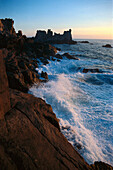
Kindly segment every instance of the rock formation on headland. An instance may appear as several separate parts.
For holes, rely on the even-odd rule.
[[[44,42],[48,43],[57,44],[64,44],[62,43],[67,44],[76,44],[76,42],[72,40],[71,29],[68,30],[70,31],[65,31],[63,32],[65,33],[61,34],[54,33],[54,36],[53,33],[49,28],[46,34],[46,31],[37,30],[36,37],[35,35],[35,40],[36,42],[40,42],[44,43]]]
[[[50,45],[46,44],[39,44],[29,39],[22,36],[20,31],[19,35],[14,38],[13,34],[8,37],[3,35],[0,38],[4,37],[4,44],[2,44],[2,40],[0,39],[0,170],[40,170],[57,170],[61,169],[62,170],[69,169],[73,170],[78,169],[89,169],[98,170],[111,169],[113,168],[109,165],[101,162],[97,162],[92,165],[88,165],[80,155],[67,140],[60,131],[59,122],[50,105],[46,104],[44,100],[37,98],[32,95],[22,92],[27,92],[29,86],[36,82],[40,83],[38,72],[34,69],[39,66],[37,64],[37,59],[39,59],[45,64],[47,64],[47,59],[50,59],[50,55],[55,57],[56,49]]]
[[[0,33],[8,35],[16,35],[16,34],[15,30],[13,26],[14,22],[12,19],[6,19],[8,18],[4,19],[0,19]]]

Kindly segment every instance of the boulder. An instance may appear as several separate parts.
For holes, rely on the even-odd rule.
[[[18,37],[22,37],[22,30],[19,30],[17,34]]]
[[[41,73],[41,77],[46,78],[44,79],[48,79],[48,74],[47,73],[42,71]]]
[[[79,43],[89,43],[89,41],[79,41]]]
[[[61,56],[64,56],[69,59],[79,60],[78,59],[78,58],[69,54],[70,53],[65,53]]]
[[[106,163],[99,161],[101,162],[93,162],[95,163],[91,165],[91,168],[94,170],[113,170],[113,167]]]
[[[111,48],[113,47],[109,44],[105,44],[107,45],[103,45],[102,47]]]
[[[102,73],[102,71],[97,68],[95,69],[88,69],[84,68],[82,72],[85,73],[89,72],[94,73]]]
[[[2,50],[0,50],[0,119],[3,119],[6,112],[8,112],[10,109],[10,103],[9,90],[7,77],[5,65],[4,59],[3,57],[4,55]]]

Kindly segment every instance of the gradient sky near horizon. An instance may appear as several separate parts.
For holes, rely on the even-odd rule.
[[[39,29],[44,30],[51,29],[55,32],[58,32],[63,33],[64,30],[72,29],[72,32],[73,38],[90,39],[88,38],[97,39],[113,39],[113,0],[54,0],[4,0],[0,0],[0,18],[10,18],[14,19],[15,23],[14,25],[17,31],[21,29],[26,36],[33,36],[36,34],[36,30]]]

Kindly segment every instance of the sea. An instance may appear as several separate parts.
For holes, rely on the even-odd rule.
[[[67,139],[90,165],[96,161],[102,161],[108,163],[113,166],[113,48],[107,48],[101,46],[103,45],[110,44],[113,46],[113,40],[91,40],[87,40],[91,43],[80,43],[73,45],[64,44],[54,45],[62,50],[57,52],[60,54],[68,53],[74,56],[78,57],[79,60],[69,59],[65,57],[59,61],[55,60],[56,61],[49,60],[49,64],[44,65],[40,62],[38,69],[39,74],[43,71],[48,73],[49,81],[40,85],[35,84],[30,88],[29,93],[30,93],[45,100],[49,104],[51,105],[54,112],[59,120],[61,131]],[[84,73],[84,69],[90,70],[85,72]],[[81,39],[76,41],[82,41]],[[91,71],[93,68],[95,71]]]

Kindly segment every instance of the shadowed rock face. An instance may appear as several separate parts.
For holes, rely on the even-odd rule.
[[[61,34],[54,33],[54,36],[53,33],[50,29],[49,29],[47,33],[46,32],[46,31],[37,30],[36,37],[35,35],[35,40],[36,42],[40,42],[44,43],[44,42],[48,43],[57,44],[76,44],[76,42],[72,40],[71,29],[68,30],[70,31],[65,31],[63,32],[65,33]]]
[[[14,35],[15,37],[16,34],[15,30],[13,26],[14,22],[12,19],[6,19],[8,18],[4,19],[0,19],[0,33],[8,35]]]
[[[4,114],[8,111],[9,111],[10,107],[10,103],[9,92],[8,82],[6,73],[6,69],[5,68],[3,55],[4,55],[1,49],[0,51],[0,119],[3,119],[4,118]]]

